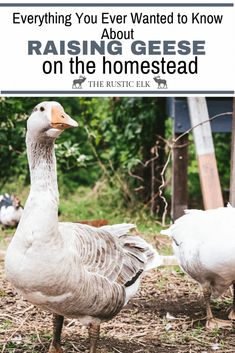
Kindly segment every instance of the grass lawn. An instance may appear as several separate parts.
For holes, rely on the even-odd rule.
[[[152,217],[148,214],[148,210],[144,210],[143,208],[124,204],[118,190],[109,188],[106,183],[98,182],[94,188],[86,187],[82,186],[78,188],[72,193],[62,191],[60,195],[59,216],[60,221],[66,221],[77,222],[87,220],[94,220],[103,219],[107,220],[109,224],[124,223],[133,223],[137,225],[137,231],[144,236],[145,239],[151,242],[154,242],[154,236],[159,234],[161,228],[156,219]],[[6,187],[4,191],[16,194],[21,199],[23,206],[27,198],[29,191],[29,187],[25,187],[15,184],[11,184]],[[15,229],[0,229],[0,247],[5,248],[10,238],[14,233]]]

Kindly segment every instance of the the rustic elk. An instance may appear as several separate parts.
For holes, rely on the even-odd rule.
[[[81,75],[80,75],[78,79],[74,79],[73,82],[72,88],[74,89],[78,89],[76,88],[80,89],[82,88],[82,84],[86,79],[86,77]]]
[[[156,83],[158,84],[158,88],[167,88],[167,81],[165,79],[161,79],[160,76],[157,76],[153,78]]]

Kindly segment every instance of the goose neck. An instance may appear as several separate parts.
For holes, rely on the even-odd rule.
[[[30,194],[40,193],[50,193],[54,201],[58,204],[58,196],[59,198],[58,189],[56,167],[56,160],[54,150],[54,139],[50,138],[43,138],[35,140],[31,138],[27,134],[26,142],[27,146],[27,150],[30,172],[30,177],[31,183]]]

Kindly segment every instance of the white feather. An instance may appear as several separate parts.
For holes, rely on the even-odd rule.
[[[112,233],[114,235],[118,237],[122,236],[122,235],[126,234],[131,230],[135,229],[136,227],[136,225],[135,224],[121,223],[123,224],[107,225],[100,227],[100,229],[102,229]]]

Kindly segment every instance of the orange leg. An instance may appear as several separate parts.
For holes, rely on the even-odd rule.
[[[90,349],[89,353],[96,353],[97,351],[97,342],[99,338],[100,326],[99,324],[91,324],[89,328],[90,345]]]
[[[229,314],[228,318],[231,320],[235,320],[235,284],[233,284],[233,301],[232,308]]]
[[[206,311],[207,317],[206,328],[211,330],[221,328],[227,327],[231,327],[231,322],[230,322],[227,320],[222,320],[214,317],[212,312],[210,304],[211,292],[210,288],[204,288],[203,291],[204,296],[206,303]]]

